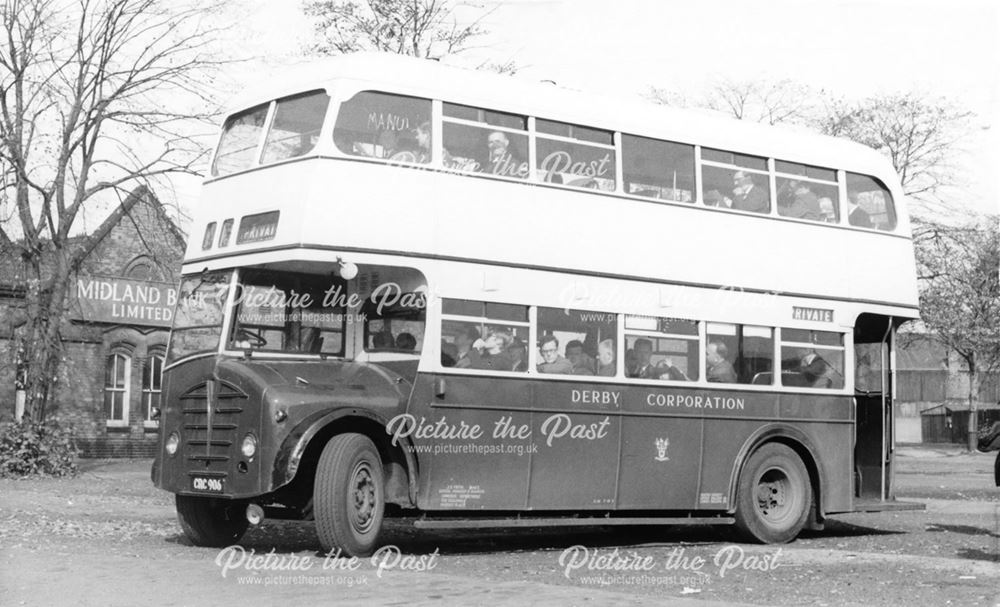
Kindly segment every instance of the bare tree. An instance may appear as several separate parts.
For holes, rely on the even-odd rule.
[[[967,367],[969,376],[968,398],[970,417],[968,430],[969,450],[975,449],[977,408],[983,378],[1000,369],[1000,246],[999,218],[995,216],[957,226],[925,221],[917,222],[914,232],[919,277],[921,284],[920,303],[922,322],[927,330],[916,334],[940,343],[960,357]]]
[[[0,26],[4,35],[0,51],[0,245],[6,259],[21,259],[27,275],[24,306],[25,323],[17,335],[18,366],[26,371],[27,412],[34,420],[43,420],[60,363],[60,329],[68,304],[69,280],[89,249],[87,240],[72,238],[86,209],[113,203],[126,214],[151,180],[176,172],[192,172],[203,150],[186,132],[191,119],[207,119],[212,107],[200,84],[200,78],[219,63],[211,47],[217,32],[202,26],[205,4],[185,7],[159,0],[6,0],[0,9]]]
[[[935,196],[941,187],[952,183],[953,168],[951,161],[957,152],[956,145],[969,131],[969,124],[973,114],[943,99],[935,99],[916,92],[908,92],[872,97],[851,103],[840,101],[830,103],[824,115],[818,123],[818,128],[825,134],[848,138],[882,152],[890,158],[899,176],[905,193],[916,200],[933,205],[939,203]]]
[[[368,50],[374,50],[431,59],[439,59],[471,49],[472,42],[487,33],[481,22],[493,11],[483,11],[483,7],[470,2],[447,0],[304,0],[305,15],[315,18],[314,29],[318,39],[313,49],[320,54],[333,55]],[[461,23],[457,13],[464,11],[478,12],[478,16],[468,23]],[[511,71],[508,67],[495,71]]]
[[[738,119],[769,124],[810,124],[814,121],[817,108],[815,102],[816,94],[807,86],[788,79],[771,81],[721,79],[710,83],[703,93],[692,98],[674,91],[651,87],[646,96],[654,102],[679,107],[701,107],[728,114]]]

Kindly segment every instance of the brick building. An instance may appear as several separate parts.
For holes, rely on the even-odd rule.
[[[70,307],[60,331],[63,348],[63,363],[46,416],[71,429],[83,457],[144,457],[153,455],[158,423],[150,417],[150,409],[158,404],[162,369],[185,237],[153,194],[143,187],[133,192],[94,233],[74,238],[69,245],[83,247],[84,258],[71,279]],[[0,421],[14,417],[16,355],[14,337],[26,321],[24,303],[26,269],[16,255],[6,252],[0,259]]]

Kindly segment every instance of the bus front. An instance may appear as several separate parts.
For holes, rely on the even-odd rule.
[[[403,259],[374,252],[344,254],[337,235],[344,222],[330,223],[329,242],[302,242],[305,227],[318,221],[309,208],[325,194],[323,146],[319,145],[331,100],[325,89],[277,98],[231,115],[225,122],[213,165],[213,176],[206,181],[184,264],[164,374],[164,403],[160,416],[160,443],[151,478],[158,487],[175,494],[178,517],[188,538],[197,545],[222,546],[238,541],[249,525],[264,517],[311,518],[319,506],[313,503],[316,482],[335,483],[341,488],[329,493],[339,502],[317,515],[321,543],[342,545],[359,555],[374,547],[384,504],[413,505],[404,472],[409,455],[385,443],[387,421],[405,410],[423,343],[425,278]],[[357,504],[350,521],[332,520],[342,509],[340,502]],[[358,436],[346,447],[333,436]],[[351,478],[333,478],[346,468]]]

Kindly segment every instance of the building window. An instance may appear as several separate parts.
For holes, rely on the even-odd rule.
[[[128,418],[129,389],[131,369],[131,358],[123,353],[112,353],[106,360],[104,396],[105,412],[108,425],[128,425]]]
[[[146,363],[143,368],[142,389],[142,401],[144,420],[146,423],[153,424],[159,423],[151,416],[154,408],[160,408],[161,404],[162,376],[164,357],[162,353],[156,353],[150,355]]]

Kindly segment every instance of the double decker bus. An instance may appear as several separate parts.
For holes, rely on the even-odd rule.
[[[908,215],[893,167],[875,151],[852,143],[480,73],[409,58],[365,54],[341,57],[299,71],[239,100],[224,123],[188,246],[164,373],[159,452],[151,473],[155,485],[174,494],[180,523],[193,544],[230,545],[262,517],[314,520],[321,547],[361,556],[375,550],[385,517],[412,517],[417,528],[569,525],[734,524],[752,541],[786,542],[838,513],[909,507],[894,500],[893,373],[896,330],[917,315],[917,291]]]

